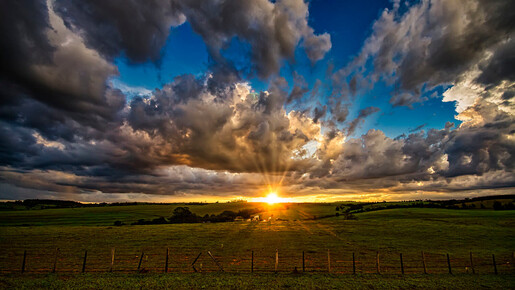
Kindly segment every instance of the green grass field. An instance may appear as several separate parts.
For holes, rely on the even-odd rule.
[[[194,204],[174,204],[170,205],[152,204],[121,206],[97,207],[75,208],[68,208],[37,210],[28,210],[0,211],[0,226],[31,225],[31,226],[52,225],[64,226],[73,225],[113,225],[114,221],[118,220],[128,223],[134,222],[140,219],[151,219],[161,217],[168,217],[172,215],[173,209],[180,206],[187,207],[193,212],[201,216],[208,214],[218,214],[228,210],[237,212],[238,210],[260,208],[264,210],[264,214],[267,218],[272,215],[277,218],[290,219],[303,219],[312,218],[317,215],[319,216],[331,214],[335,214],[335,210],[336,204],[326,203],[288,204],[271,206],[265,203],[214,203],[202,205]]]
[[[515,271],[512,254],[515,249],[515,211],[429,209],[425,208],[393,209],[367,212],[356,214],[357,220],[345,220],[342,216],[313,220],[313,216],[334,214],[336,204],[283,204],[226,203],[202,205],[186,205],[197,214],[216,214],[226,210],[263,207],[262,218],[275,217],[283,220],[267,222],[236,222],[218,223],[111,226],[116,219],[129,223],[142,218],[147,219],[170,215],[175,207],[185,205],[146,205],[12,211],[0,211],[0,282],[7,286],[15,284],[28,288],[52,286],[73,287],[87,281],[102,288],[120,287],[129,281],[138,287],[158,287],[162,285],[199,288],[204,283],[213,287],[221,287],[243,283],[250,271],[252,251],[254,255],[255,284],[240,284],[244,288],[261,287],[279,275],[278,285],[291,285],[298,288],[325,285],[329,288],[344,285],[372,285],[396,288],[424,284],[428,288],[467,288],[477,282],[490,287],[496,285],[512,289]],[[228,273],[218,276],[218,268],[206,252],[211,252]],[[299,277],[289,273],[302,268],[302,251],[305,256],[306,274]],[[56,249],[59,248],[57,275],[45,275],[52,270]],[[163,272],[167,247],[169,251],[169,275],[157,274]],[[111,248],[115,248],[114,274],[106,274],[110,268]],[[197,255],[203,252],[195,266],[206,273],[194,274],[191,264]],[[88,250],[86,275],[80,274],[85,250]],[[473,252],[476,276],[471,277],[469,252]],[[20,271],[25,249],[27,253],[26,273],[21,276]],[[427,268],[430,275],[424,276],[421,251],[425,252]],[[135,274],[143,251],[142,267],[149,274]],[[449,253],[454,276],[448,275],[446,253]],[[493,275],[492,254],[495,254],[499,275]],[[376,274],[376,255],[379,251],[381,277]],[[405,276],[400,276],[400,252],[403,256]],[[355,256],[357,277],[352,275],[352,252]],[[276,249],[279,259],[277,270],[280,274],[274,274]],[[328,274],[328,249],[332,274]]]
[[[63,289],[163,289],[286,289],[290,288],[297,289],[448,289],[469,289],[480,288],[503,289],[512,289],[515,284],[515,276],[499,275],[411,275],[400,276],[396,275],[354,275],[314,274],[253,274],[203,273],[201,274],[97,274],[72,275],[33,275],[26,277],[19,275],[8,275],[0,276],[0,288],[7,289]]]

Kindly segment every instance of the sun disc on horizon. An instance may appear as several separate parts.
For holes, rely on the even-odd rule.
[[[281,198],[279,197],[278,196],[276,192],[271,192],[266,196],[265,201],[269,204],[273,204],[281,202]]]

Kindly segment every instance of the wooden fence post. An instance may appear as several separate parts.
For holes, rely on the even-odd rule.
[[[253,273],[254,265],[254,251],[252,251],[251,256],[251,273]]]
[[[305,253],[303,250],[302,255],[302,272],[305,272]]]
[[[404,271],[403,258],[402,253],[400,253],[400,259],[401,271],[402,275],[404,275]]]
[[[330,251],[328,248],[327,252],[328,264],[328,271],[330,274],[331,270],[331,264],[330,255]]]
[[[52,271],[52,273],[55,273],[56,271],[56,267],[58,258],[59,248],[56,248],[54,260]]]
[[[168,269],[169,255],[169,248],[167,248],[166,251],[165,264],[164,273],[168,273]]]
[[[224,271],[222,265],[216,260],[210,252],[210,251],[207,252],[208,254],[219,268],[223,273]]]
[[[471,251],[470,253],[470,261],[472,273],[475,274],[475,270],[473,260],[473,256]]]
[[[113,246],[111,253],[112,254],[111,261],[110,272],[113,272],[114,265],[115,255],[115,249]]]
[[[427,274],[427,270],[425,256],[424,251],[420,252],[422,253],[422,258],[423,266],[424,274]]]
[[[279,249],[276,249],[275,266],[275,272],[277,272],[279,259],[278,250]]]
[[[451,266],[449,254],[447,252],[446,257],[447,255],[447,261],[449,274],[453,275],[452,274],[452,271]]]
[[[140,272],[140,270],[144,254],[144,252],[142,251],[138,265],[137,271]]]
[[[197,257],[196,257],[191,265],[195,273],[196,271],[197,273],[197,270],[194,265],[197,261],[201,255],[203,253],[201,252],[200,252]]]
[[[24,250],[23,259],[21,271],[21,273],[24,273],[25,271],[26,260],[27,252],[28,251]]]
[[[87,254],[87,250],[85,250],[83,262],[82,269],[82,273],[85,273],[86,268]]]
[[[352,255],[353,269],[353,274],[356,274],[356,270],[355,259],[355,254],[353,251]]]
[[[376,266],[377,274],[381,274],[380,271],[380,267],[379,256],[379,252],[376,252]]]
[[[494,273],[497,275],[498,273],[496,263],[495,256],[496,255],[492,254],[492,257],[494,269]]]

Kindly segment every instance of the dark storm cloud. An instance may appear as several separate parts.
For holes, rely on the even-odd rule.
[[[186,20],[183,14],[177,9],[177,5],[170,0],[130,1],[120,0],[108,1],[96,0],[92,1],[64,0],[55,2],[56,12],[62,17],[67,27],[84,35],[87,45],[94,48],[106,57],[113,58],[124,52],[134,62],[143,62],[148,60],[157,61],[160,56],[160,52],[166,41],[171,27],[180,25]]]
[[[27,1],[23,5],[13,2],[3,3],[0,31],[2,39],[1,48],[2,72],[0,76],[3,87],[0,97],[2,105],[11,105],[21,102],[23,98],[28,98],[65,112],[69,112],[73,116],[85,117],[90,114],[91,119],[106,119],[111,120],[114,113],[123,106],[124,97],[112,91],[107,91],[105,82],[108,77],[117,73],[117,68],[99,56],[96,52],[85,47],[80,38],[64,27],[60,18],[53,13],[52,7],[48,7],[40,1]]]
[[[315,35],[313,29],[307,24],[308,4],[301,0],[283,0],[272,3],[267,0],[243,1],[234,0],[218,1],[189,0],[175,2],[191,24],[194,30],[201,35],[208,46],[211,54],[215,61],[221,64],[227,64],[228,60],[222,56],[221,51],[235,37],[251,45],[251,59],[253,68],[260,77],[267,77],[277,72],[283,59],[293,59],[295,49],[299,43],[304,47],[308,57],[313,62],[320,60],[331,47],[330,35],[326,33],[319,35]]]
[[[247,2],[233,1],[183,1],[159,0],[142,3],[135,1],[68,1],[52,2],[50,7],[39,1],[30,1],[24,5],[13,3],[4,3],[1,33],[2,39],[2,77],[16,82],[21,87],[12,94],[24,94],[55,107],[68,111],[93,111],[106,118],[111,110],[104,110],[111,104],[104,97],[107,78],[118,73],[115,67],[108,62],[124,52],[131,61],[140,62],[148,60],[159,61],[160,52],[169,34],[170,27],[179,25],[187,19],[198,33],[204,38],[217,65],[212,68],[214,76],[210,81],[211,89],[219,89],[238,81],[240,77],[228,60],[223,59],[220,52],[233,37],[237,37],[251,44],[253,65],[262,77],[277,72],[284,58],[292,58],[294,49],[302,42],[312,61],[318,61],[330,47],[329,34],[316,36],[307,23],[308,5],[301,0],[288,0],[272,3],[264,0]]]
[[[294,50],[299,44],[303,46],[309,59],[313,62],[320,60],[331,48],[330,34],[315,35],[314,30],[307,24],[308,4],[301,0],[285,0],[273,2],[266,0],[249,1],[227,0],[203,1],[197,0],[177,1],[173,0],[135,1],[83,1],[67,0],[56,3],[56,8],[69,28],[85,35],[87,45],[95,49],[108,58],[113,58],[123,52],[133,61],[138,62],[159,60],[160,52],[168,36],[170,28],[181,24],[186,20],[190,23],[195,31],[203,37],[213,61],[219,66],[228,67],[222,70],[233,69],[231,61],[223,56],[221,52],[234,37],[250,44],[252,67],[260,77],[267,77],[277,72],[283,59],[293,59]]]
[[[515,82],[515,36],[515,32],[509,41],[500,45],[500,47],[496,49],[492,57],[483,65],[481,65],[481,73],[477,80],[479,82],[486,85],[495,85],[499,84],[502,80],[507,80],[511,82]]]
[[[511,137],[515,129],[515,119],[512,115],[498,109],[497,105],[485,102],[476,105],[468,109],[467,112],[481,117],[484,123],[479,126],[465,127],[455,133],[452,143],[448,144],[445,149],[445,153],[449,155],[449,170],[445,171],[445,175],[450,177],[470,174],[481,175],[487,172],[497,170],[511,172],[515,169],[515,141]]]
[[[3,1],[0,4],[0,39],[0,52],[1,73],[3,78],[18,79],[25,79],[25,72],[30,64],[34,63],[39,64],[48,64],[52,62],[52,54],[55,49],[50,43],[44,30],[49,28],[47,6],[45,2],[39,1],[27,1],[23,2],[15,1]]]

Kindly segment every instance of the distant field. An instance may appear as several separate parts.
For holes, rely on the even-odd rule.
[[[328,249],[331,257],[331,272],[352,274],[352,253],[355,252],[356,270],[358,274],[376,273],[376,252],[380,253],[381,272],[385,274],[400,274],[399,253],[402,253],[406,274],[423,273],[421,251],[425,251],[428,271],[432,274],[448,272],[445,254],[449,253],[454,274],[470,272],[469,252],[473,251],[476,273],[482,274],[493,273],[492,254],[496,254],[499,274],[515,273],[512,254],[515,249],[515,211],[473,210],[458,210],[423,208],[393,209],[360,213],[356,214],[357,220],[344,220],[342,216],[314,220],[310,218],[335,213],[336,204],[281,204],[273,205],[249,203],[224,203],[204,205],[186,205],[198,215],[219,213],[225,210],[237,210],[247,207],[263,207],[262,218],[271,216],[285,220],[259,223],[242,222],[150,225],[112,227],[114,220],[129,222],[142,218],[169,216],[175,207],[185,205],[151,205],[10,211],[0,212],[0,272],[19,272],[23,257],[23,251],[27,250],[26,270],[30,273],[47,273],[51,270],[56,247],[60,249],[57,267],[58,272],[80,272],[83,260],[84,250],[88,250],[86,272],[105,272],[109,270],[111,259],[111,249],[116,248],[114,272],[135,272],[143,251],[142,268],[154,273],[163,271],[166,249],[170,250],[169,271],[174,272],[193,272],[191,264],[199,252],[203,253],[196,264],[208,272],[218,271],[217,267],[207,254],[209,250],[227,271],[234,273],[250,273],[251,252],[254,251],[254,269],[256,273],[274,271],[276,248],[279,254],[278,272],[287,273],[302,267],[302,254],[304,250],[306,271],[319,273],[328,271]],[[28,223],[34,226],[14,226]]]
[[[168,217],[172,215],[173,210],[177,207],[189,207],[190,210],[198,215],[202,216],[206,214],[218,214],[227,210],[236,212],[240,210],[258,208],[263,209],[264,215],[267,218],[271,216],[284,219],[310,219],[316,216],[321,216],[336,213],[335,208],[337,204],[327,203],[321,203],[279,204],[271,206],[265,203],[243,203],[212,203],[203,205],[191,204],[182,204],[162,205],[158,204],[144,205],[113,206],[99,207],[69,208],[34,210],[0,211],[0,226],[31,225],[31,226],[52,225],[113,225],[114,221],[119,220],[129,224],[140,219],[151,219],[161,217]]]

